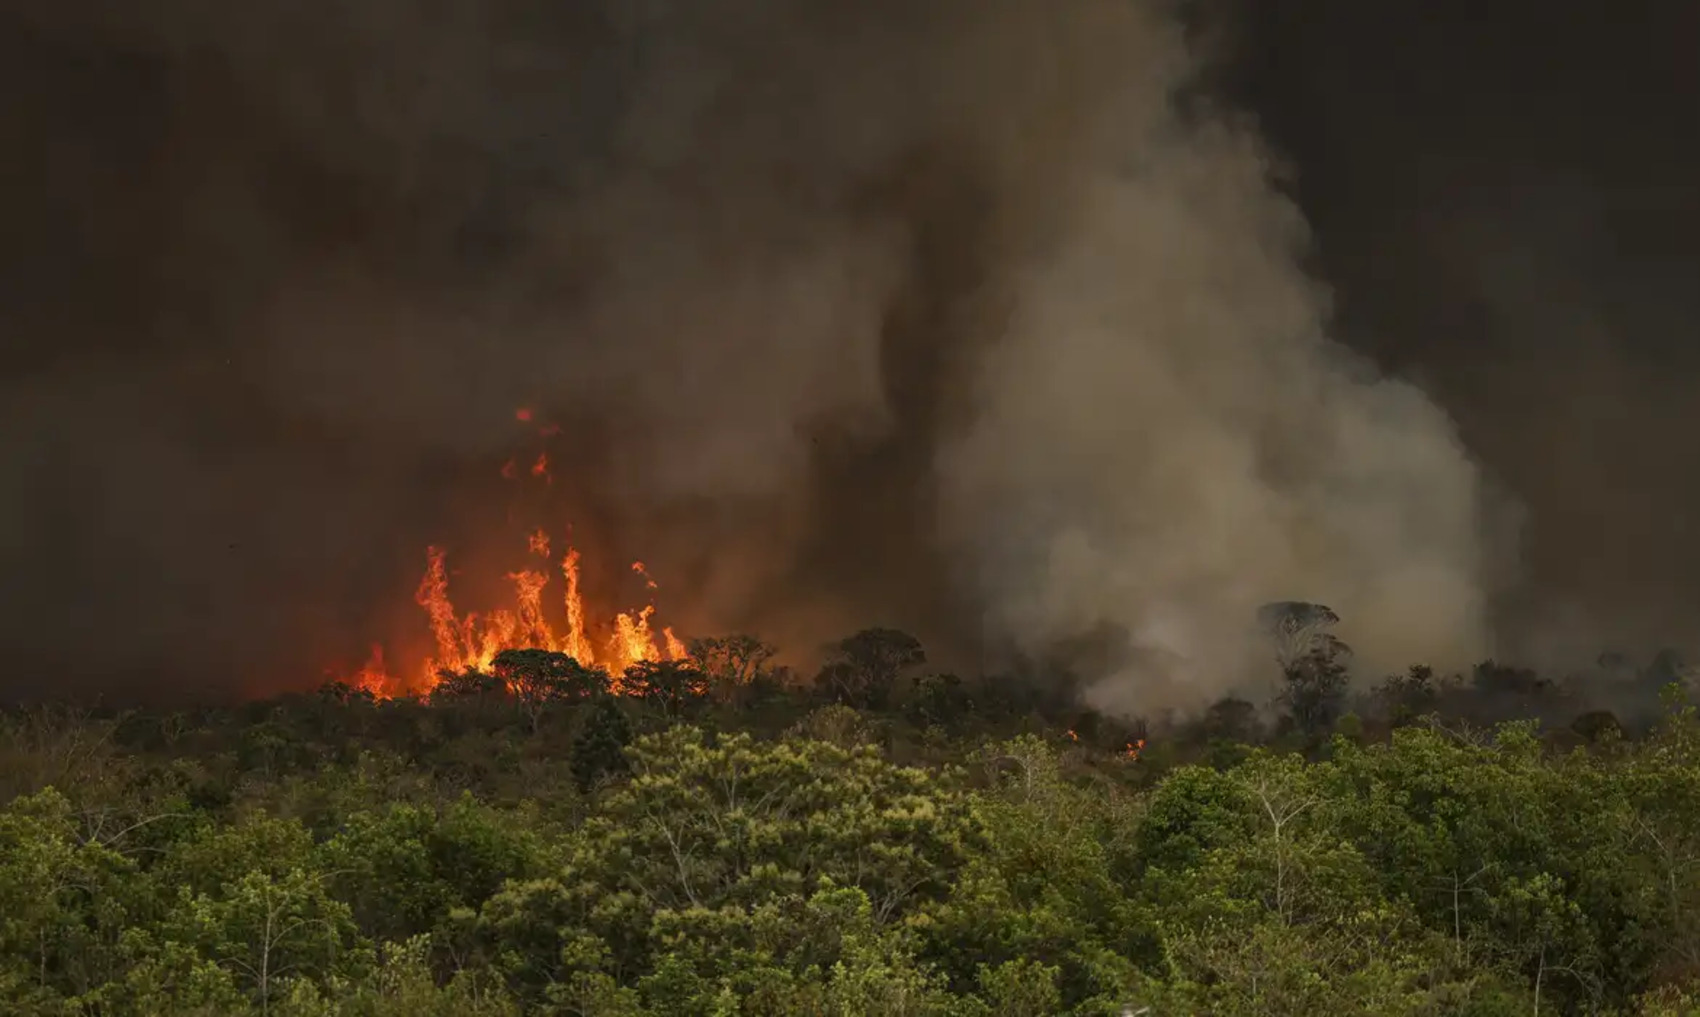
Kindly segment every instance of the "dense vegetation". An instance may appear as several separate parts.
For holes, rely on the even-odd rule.
[[[1642,728],[1587,710],[1549,731],[1530,720],[1484,724],[1480,716],[1522,705],[1549,718],[1563,691],[1523,673],[1484,666],[1468,681],[1440,682],[1420,667],[1350,701],[1334,641],[1314,638],[1282,659],[1285,680],[1269,708],[1229,698],[1199,717],[1144,725],[1091,714],[1058,689],[928,674],[919,643],[876,629],[847,639],[811,682],[770,666],[771,650],[749,638],[703,641],[686,662],[639,665],[612,696],[609,676],[540,650],[503,654],[492,673],[451,675],[428,701],[377,701],[343,685],[231,709],[169,714],[35,709],[8,713],[0,747],[0,1012],[19,1015],[632,1015],[1459,1014],[1692,1014],[1700,1004],[1700,720],[1663,660],[1640,675],[1668,685],[1664,710]]]

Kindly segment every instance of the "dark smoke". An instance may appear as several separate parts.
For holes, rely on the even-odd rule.
[[[1301,5],[1245,4],[1235,24],[1240,59],[1229,72],[1233,93],[1256,105],[1267,133],[1302,168],[1295,189],[1320,237],[1319,266],[1341,294],[1337,334],[1393,370],[1413,376],[1449,410],[1476,459],[1525,506],[1518,554],[1525,583],[1495,606],[1501,652],[1544,667],[1568,667],[1610,645],[1646,661],[1661,644],[1700,650],[1700,446],[1695,381],[1700,374],[1700,70],[1691,55],[1700,36],[1700,6],[1681,0],[1645,0],[1622,9],[1516,0],[1500,3],[1319,0]]]
[[[871,622],[911,627],[945,658],[1044,648],[1108,626],[1128,633],[1144,665],[1102,675],[1106,703],[1183,702],[1236,681],[1256,604],[1291,597],[1328,602],[1371,666],[1462,663],[1491,649],[1505,545],[1489,525],[1491,500],[1445,412],[1333,345],[1329,296],[1305,270],[1312,237],[1256,129],[1203,96],[1240,84],[1188,47],[1182,22],[1160,5],[1016,0],[841,4],[738,0],[693,3],[166,2],[125,13],[10,0],[0,23],[0,84],[11,98],[1,329],[8,338],[0,461],[6,691],[248,689],[306,683],[416,618],[407,597],[429,541],[471,564],[511,547],[511,491],[495,478],[523,403],[565,427],[552,510],[612,569],[644,556],[687,630],[750,628],[799,649]],[[1321,238],[1328,274],[1346,281],[1346,334],[1388,365],[1429,376],[1502,479],[1528,504],[1539,576],[1605,575],[1554,552],[1578,469],[1539,444],[1539,421],[1589,383],[1608,401],[1636,374],[1599,327],[1596,361],[1502,359],[1489,392],[1471,390],[1453,327],[1411,337],[1350,302],[1356,291],[1398,309],[1460,285],[1431,265],[1393,289],[1338,264],[1359,220],[1322,200],[1345,225]],[[1525,238],[1556,228],[1549,209],[1488,201],[1445,206],[1412,229],[1516,336],[1576,320],[1535,300],[1552,281],[1519,257]],[[1605,308],[1585,262],[1562,274],[1573,300]],[[1621,525],[1642,517],[1596,491],[1585,503]],[[1614,618],[1572,581],[1564,599],[1591,619]],[[1688,603],[1696,589],[1672,582],[1644,603]],[[1548,413],[1497,413],[1507,388]],[[1250,38],[1296,29],[1221,17]],[[1333,79],[1315,101],[1362,90]],[[1694,321],[1674,303],[1649,321]]]

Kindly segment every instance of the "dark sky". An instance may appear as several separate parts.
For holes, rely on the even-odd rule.
[[[0,1],[0,336],[0,648],[4,692],[198,690],[281,684],[352,652],[403,613],[424,545],[490,514],[492,464],[510,452],[513,407],[540,399],[536,379],[551,372],[625,378],[627,354],[589,338],[544,364],[551,314],[611,285],[573,244],[542,244],[541,233],[616,231],[573,195],[600,187],[627,139],[609,109],[642,107],[634,66],[670,60],[672,36],[651,39],[597,3],[562,12],[515,0],[420,20],[414,3],[261,3],[224,13],[174,1],[138,8]],[[1315,270],[1334,288],[1339,338],[1421,384],[1454,417],[1471,451],[1521,514],[1520,582],[1500,603],[1506,647],[1529,657],[1693,641],[1700,604],[1700,68],[1700,5],[1676,0],[1619,5],[1307,0],[1218,7],[1208,17],[1224,47],[1217,91],[1256,117],[1315,233]],[[895,533],[885,503],[839,518],[816,502],[816,528],[849,545],[807,559],[865,600],[943,597],[913,574],[882,586],[882,570],[924,555]],[[565,456],[610,479],[575,516],[591,531],[621,536],[625,486],[596,453],[631,425],[583,389],[552,407],[580,436]],[[865,200],[972,220],[973,194],[880,185]],[[676,138],[659,126],[644,137],[647,158],[697,143],[735,158],[745,138]],[[869,489],[869,474],[839,464],[817,470],[823,492]],[[645,533],[715,533],[718,522],[648,513]],[[877,2],[840,31],[873,48],[883,43]],[[750,229],[693,206],[697,234]],[[897,454],[871,474],[897,484],[915,464]],[[760,400],[727,400],[724,415],[760,418]],[[748,587],[771,590],[785,575],[755,568]],[[805,202],[811,166],[800,156],[794,173]],[[681,268],[646,248],[660,278]],[[607,221],[642,222],[644,213],[620,206]],[[782,75],[811,73],[769,55]],[[920,298],[914,328],[934,327]]]
[[[1471,448],[1525,507],[1525,559],[1539,594],[1576,603],[1593,619],[1585,638],[1635,643],[1693,640],[1700,611],[1700,426],[1700,146],[1700,5],[1670,0],[1622,5],[1311,0],[1302,4],[1248,4],[1236,83],[1276,144],[1296,165],[1297,193],[1317,233],[1324,272],[1337,288],[1343,336],[1394,369],[1419,377],[1459,423]]]

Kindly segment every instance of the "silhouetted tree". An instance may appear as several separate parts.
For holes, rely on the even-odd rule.
[[[1460,702],[1460,707],[1478,722],[1493,722],[1519,716],[1539,716],[1552,708],[1560,698],[1560,689],[1555,683],[1531,669],[1503,665],[1489,659],[1477,665],[1473,670],[1470,683],[1470,696]]]
[[[831,646],[829,659],[820,672],[817,681],[821,688],[836,701],[861,709],[880,709],[889,702],[895,684],[905,668],[925,663],[926,657],[923,647],[915,637],[902,631],[886,628],[869,628],[856,633]]]
[[[442,704],[461,700],[494,698],[505,696],[507,689],[506,683],[499,677],[473,668],[467,668],[461,671],[442,670],[438,674],[438,683],[430,692],[429,698],[432,702]]]
[[[538,649],[504,650],[493,659],[492,670],[525,713],[534,733],[538,730],[543,713],[552,703],[581,701],[609,692],[610,680],[605,669],[585,667],[572,657],[562,653]]]
[[[639,661],[626,668],[621,687],[624,693],[654,705],[669,719],[679,719],[694,705],[706,699],[708,694],[708,678],[689,661]]]
[[[743,699],[752,686],[769,673],[768,663],[778,651],[773,647],[750,635],[735,634],[726,636],[692,639],[688,646],[690,663],[708,679],[710,693],[723,703],[734,703]]]
[[[1326,606],[1306,602],[1291,601],[1266,604],[1259,612],[1259,621],[1275,640],[1277,659],[1282,668],[1283,683],[1277,698],[1287,710],[1296,729],[1308,736],[1314,736],[1326,730],[1340,714],[1349,680],[1347,664],[1352,650],[1329,631],[1339,620],[1338,614]]]
[[[960,722],[970,715],[973,709],[973,702],[968,687],[954,674],[919,675],[912,679],[912,691],[907,704],[907,712],[911,721],[921,725],[949,726]]]
[[[1201,733],[1208,739],[1217,739],[1238,743],[1249,743],[1257,741],[1261,733],[1255,705],[1251,702],[1235,696],[1227,696],[1210,705],[1200,722]]]
[[[1570,725],[1572,731],[1589,742],[1593,743],[1622,736],[1622,728],[1615,715],[1609,710],[1595,710],[1581,714]]]
[[[1266,604],[1258,610],[1258,621],[1268,635],[1274,640],[1277,660],[1283,670],[1309,657],[1316,650],[1318,642],[1330,639],[1329,630],[1340,621],[1339,616],[1331,609],[1324,605],[1301,601],[1280,601]]]
[[[318,695],[323,701],[346,707],[356,704],[370,705],[375,702],[375,696],[369,690],[354,686],[345,681],[334,680],[319,686]]]
[[[1440,691],[1432,669],[1425,665],[1412,665],[1404,674],[1387,676],[1375,692],[1375,700],[1389,721],[1395,725],[1407,724],[1418,717],[1434,712],[1438,704]]]
[[[628,764],[624,751],[633,738],[630,725],[616,701],[610,697],[599,697],[593,704],[581,730],[573,741],[569,761],[574,780],[581,793],[588,793],[606,778],[627,772]]]

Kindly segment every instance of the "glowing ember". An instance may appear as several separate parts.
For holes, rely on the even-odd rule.
[[[533,417],[532,411],[528,408],[521,407],[515,411],[515,417],[518,421],[525,422],[530,422]]]

